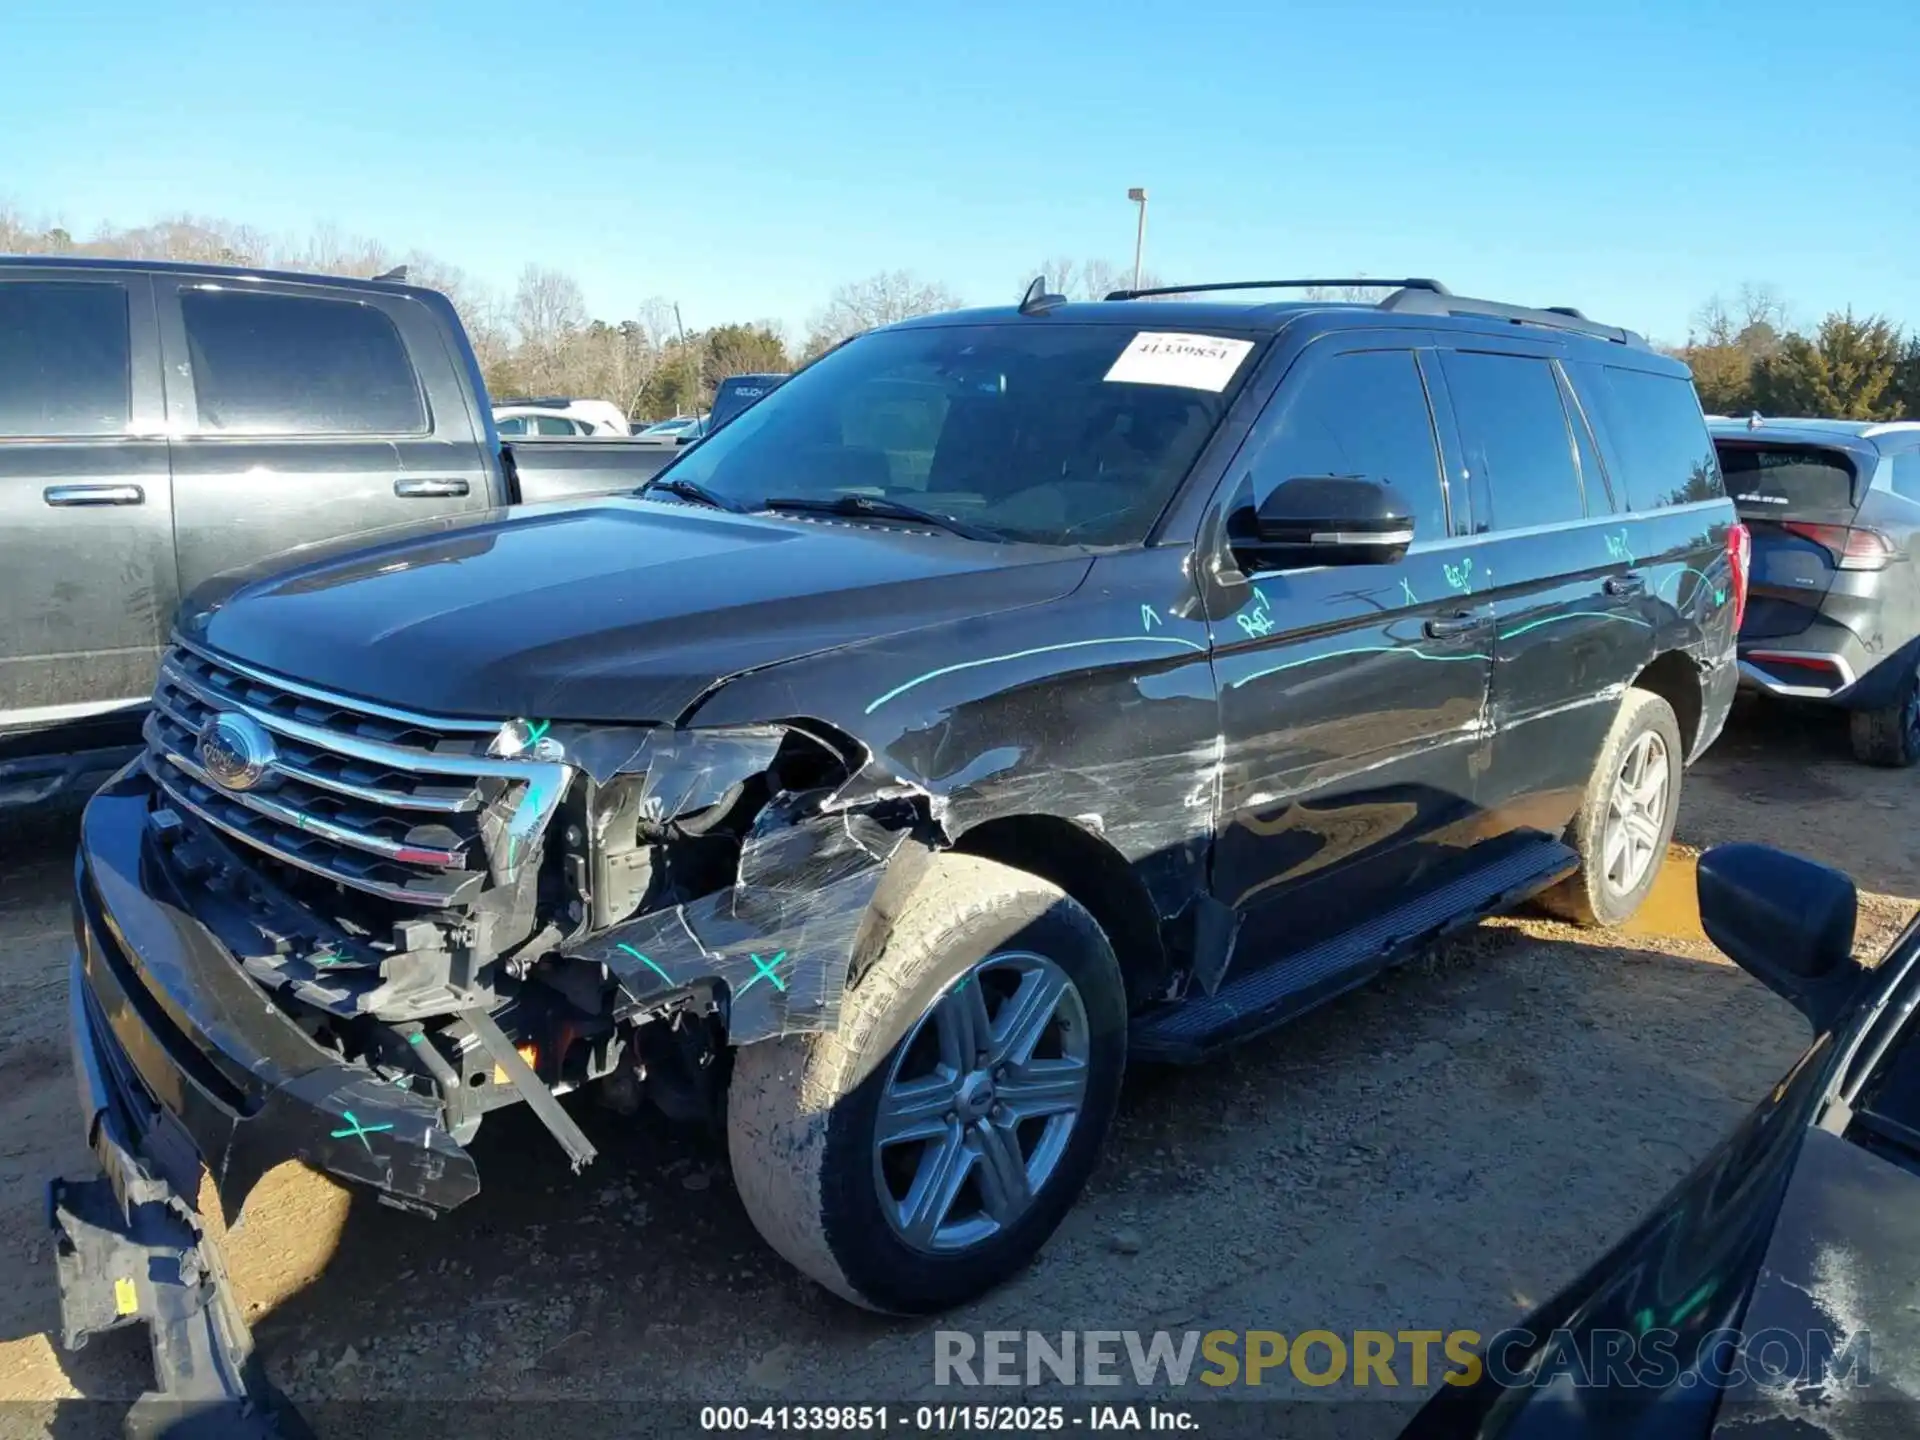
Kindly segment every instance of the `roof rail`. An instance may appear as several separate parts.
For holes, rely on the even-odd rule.
[[[1503,319],[1515,324],[1528,324],[1580,333],[1624,345],[1647,348],[1645,338],[1629,330],[1592,321],[1571,307],[1534,308],[1447,294],[1437,295],[1411,287],[1404,287],[1380,302],[1379,308],[1386,311],[1414,314],[1468,316]]]
[[[1388,288],[1399,290],[1415,290],[1441,296],[1451,295],[1447,287],[1435,280],[1422,278],[1388,279],[1373,277],[1270,280],[1208,283],[1115,290],[1105,296],[1105,300],[1123,300],[1156,296],[1257,289],[1305,289],[1343,287]]]

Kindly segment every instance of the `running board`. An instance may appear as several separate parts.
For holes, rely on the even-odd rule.
[[[1541,839],[1324,942],[1227,981],[1216,993],[1155,1009],[1134,1022],[1129,1041],[1129,1059],[1153,1063],[1192,1064],[1227,1046],[1259,1035],[1361,984],[1387,966],[1493,914],[1511,908],[1571,873],[1579,866],[1576,852],[1558,841]]]

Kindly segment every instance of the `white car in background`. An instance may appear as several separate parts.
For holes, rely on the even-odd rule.
[[[625,437],[633,432],[618,406],[604,400],[545,397],[541,398],[516,398],[499,402],[492,408],[497,430],[505,437],[556,436],[560,437],[605,436]]]

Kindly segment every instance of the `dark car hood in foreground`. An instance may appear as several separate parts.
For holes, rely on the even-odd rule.
[[[1091,564],[1079,553],[1028,546],[1000,546],[873,525],[747,517],[664,502],[617,500],[489,515],[463,526],[432,524],[297,553],[202,588],[183,608],[183,634],[226,655],[332,690],[434,715],[644,722],[675,721],[713,685],[740,672],[953,619],[1041,603],[1071,592]],[[807,698],[796,695],[790,714],[806,713]]]

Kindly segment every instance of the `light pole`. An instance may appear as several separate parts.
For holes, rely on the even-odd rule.
[[[1133,187],[1128,190],[1128,198],[1137,204],[1138,210],[1133,280],[1133,288],[1137,289],[1141,286],[1142,272],[1142,260],[1148,196],[1146,189],[1141,187]]]

